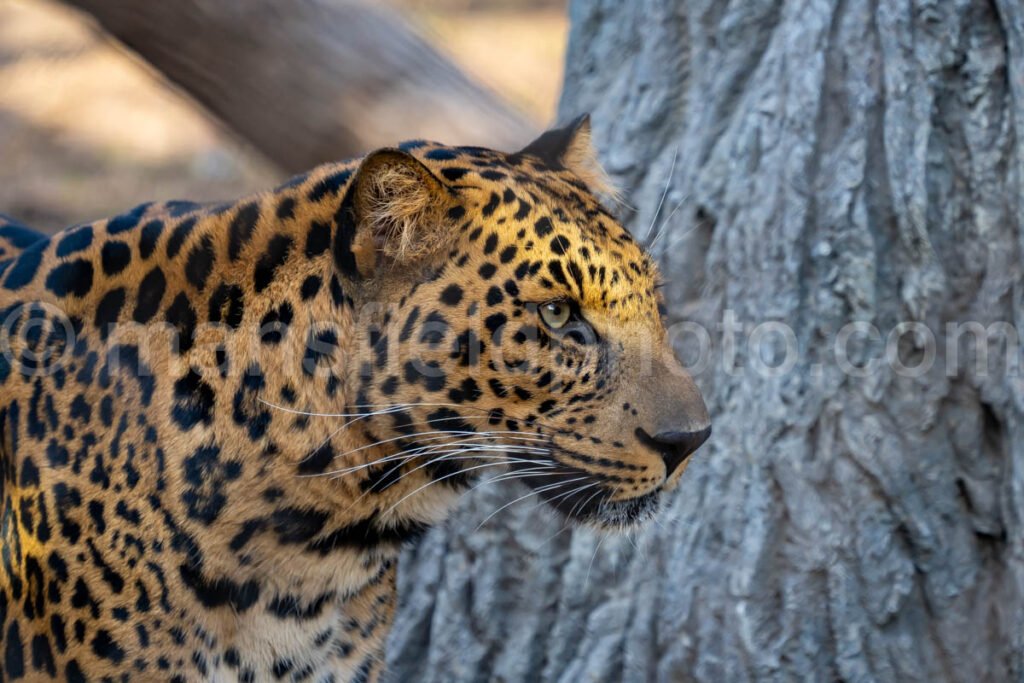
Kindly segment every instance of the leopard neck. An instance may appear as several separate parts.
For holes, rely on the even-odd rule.
[[[366,416],[387,407],[368,405],[360,390],[361,369],[374,354],[371,326],[382,318],[375,310],[364,313],[338,260],[350,228],[338,217],[351,167],[327,166],[271,192],[227,206],[214,207],[165,221],[163,247],[169,259],[162,265],[169,291],[188,292],[192,314],[182,315],[167,307],[162,321],[175,329],[178,345],[150,345],[152,370],[164,388],[156,397],[181,433],[167,451],[174,493],[168,506],[204,559],[195,576],[228,574],[258,582],[295,582],[290,567],[297,552],[332,560],[314,572],[304,565],[303,579],[325,588],[373,574],[396,554],[402,543],[445,515],[457,495],[448,487],[431,487],[428,473],[394,466],[399,444],[375,437],[367,428]],[[231,505],[219,506],[214,516],[203,491],[214,482]],[[415,492],[415,506],[401,505]]]

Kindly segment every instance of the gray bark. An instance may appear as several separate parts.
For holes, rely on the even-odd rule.
[[[1004,355],[1017,349],[1009,329],[989,328],[987,367],[966,341],[953,359],[946,323],[1018,324],[1024,310],[1021,269],[1024,157],[1024,8],[1015,0],[743,0],[575,0],[561,117],[590,109],[602,158],[637,212],[622,211],[637,236],[650,241],[666,272],[672,317],[700,322],[713,332],[713,362],[699,375],[716,429],[658,522],[631,540],[565,530],[529,498],[476,528],[491,511],[523,494],[513,487],[486,486],[470,495],[449,524],[432,532],[401,566],[401,607],[388,652],[392,681],[993,681],[1024,680],[1024,383]],[[901,320],[925,325],[934,333],[936,358],[928,371],[913,378],[882,361],[884,342],[849,344],[849,360],[868,367],[863,378],[842,371],[833,340],[850,320],[876,324],[884,338]],[[793,369],[774,378],[758,370],[758,358],[775,366],[784,358],[780,335],[738,336],[734,355],[720,323],[730,310],[746,327],[778,320],[792,327],[800,352]],[[908,367],[928,360],[927,333],[903,334],[895,349]],[[654,214],[665,185],[668,195],[657,221]]]
[[[130,0],[67,0],[68,4],[88,12],[107,31],[283,169],[301,172],[321,163],[350,157],[406,139],[427,138],[513,148],[529,142],[533,126],[496,96],[470,80],[389,9],[365,0],[308,0],[283,3],[278,0],[184,0],[145,2]]]

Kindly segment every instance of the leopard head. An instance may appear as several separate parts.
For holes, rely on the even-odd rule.
[[[710,419],[699,389],[672,352],[665,326],[657,266],[596,197],[608,187],[590,144],[590,122],[585,116],[563,129],[550,131],[516,154],[415,142],[369,154],[355,175],[342,208],[342,222],[349,226],[334,255],[359,312],[360,361],[354,369],[357,401],[369,416],[361,423],[373,440],[419,456],[417,462],[451,484],[464,484],[471,473],[500,468],[534,488],[550,504],[574,520],[610,527],[627,526],[653,514],[661,492],[675,485],[693,453],[710,436]]]

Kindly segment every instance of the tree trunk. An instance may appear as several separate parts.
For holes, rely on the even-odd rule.
[[[1021,252],[1024,157],[1024,10],[1016,0],[866,1],[575,0],[561,118],[591,109],[602,158],[636,210],[623,216],[663,263],[673,319],[700,322],[712,335],[710,360],[698,378],[708,398],[715,430],[658,521],[634,538],[600,537],[586,530],[566,531],[531,499],[519,501],[478,527],[491,511],[523,494],[497,484],[474,491],[447,526],[436,530],[404,559],[401,608],[388,650],[392,681],[432,681],[962,681],[1024,680],[1024,392],[1013,328],[1022,312]],[[692,329],[679,340],[683,357],[692,362],[699,337]],[[988,329],[950,330],[948,324],[970,321]]]
[[[69,4],[90,13],[100,25],[286,171],[303,171],[325,161],[344,159],[409,138],[451,140],[514,149],[531,139],[531,126],[492,94],[472,82],[400,20],[395,13],[364,0],[308,0],[283,3],[278,0],[184,0],[141,2],[129,0],[67,0]]]

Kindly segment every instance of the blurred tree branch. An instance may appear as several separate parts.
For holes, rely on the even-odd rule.
[[[499,98],[471,80],[417,34],[393,11],[359,0],[309,0],[299,3],[281,3],[276,0],[177,0],[173,2],[136,2],[128,0],[67,0],[69,4],[92,15],[101,26],[273,161],[288,171],[303,170],[324,161],[348,157],[413,136],[511,149],[529,140],[533,127]]]

